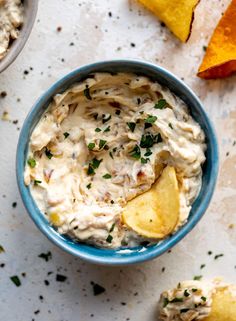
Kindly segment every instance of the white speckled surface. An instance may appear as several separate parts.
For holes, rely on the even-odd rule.
[[[174,285],[181,279],[191,278],[195,275],[203,275],[207,277],[223,276],[228,281],[236,283],[235,255],[236,239],[236,144],[236,93],[235,88],[236,76],[225,80],[205,81],[198,79],[195,75],[203,55],[203,49],[229,0],[202,0],[196,11],[192,35],[188,44],[180,44],[157,19],[146,11],[133,0],[85,0],[40,0],[37,21],[26,47],[13,65],[0,75],[0,91],[7,91],[7,97],[0,99],[0,116],[5,111],[9,112],[10,121],[0,121],[0,176],[1,180],[0,199],[0,243],[5,249],[5,253],[0,254],[0,320],[15,321],[30,321],[34,320],[53,321],[121,320],[150,321],[156,320],[156,302],[161,290]],[[99,267],[84,263],[63,252],[50,243],[36,228],[24,209],[17,189],[15,175],[15,152],[20,128],[24,119],[35,100],[58,78],[80,65],[98,60],[127,57],[144,59],[158,63],[183,78],[201,98],[217,129],[221,151],[221,166],[217,190],[211,205],[205,216],[194,230],[178,245],[172,251],[153,261],[137,266],[118,268]],[[106,292],[98,296],[93,296],[91,281],[97,282],[106,288]],[[22,284],[18,289],[8,278],[13,275],[20,276]],[[41,253],[52,252],[52,259],[47,262],[37,256]],[[66,282],[60,283],[55,280],[57,273],[67,276]],[[225,255],[215,260],[214,256],[221,253]],[[206,264],[206,268],[200,269],[200,264]],[[11,207],[13,202],[17,202],[16,208]],[[61,32],[57,32],[58,25],[62,27]],[[212,251],[213,255],[208,255],[207,251]],[[45,280],[49,281],[49,285],[45,286]],[[107,13],[112,11],[112,18]],[[20,273],[26,273],[25,278]],[[26,69],[29,73],[24,75]]]

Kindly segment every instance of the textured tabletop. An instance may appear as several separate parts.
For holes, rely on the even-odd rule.
[[[15,321],[56,321],[119,320],[152,321],[156,320],[156,303],[161,291],[176,284],[180,280],[202,275],[206,277],[222,276],[228,281],[236,282],[236,134],[236,76],[224,80],[204,81],[195,76],[211,34],[229,0],[202,0],[196,11],[192,34],[188,44],[182,44],[152,15],[133,0],[40,0],[37,19],[32,33],[26,46],[18,58],[4,73],[0,74],[0,92],[5,91],[8,95],[0,100],[0,244],[6,251],[0,254],[0,320]],[[23,207],[16,184],[15,171],[15,160],[16,146],[21,126],[34,101],[56,80],[70,71],[83,64],[110,58],[140,58],[156,63],[168,69],[184,80],[202,100],[216,128],[220,146],[220,170],[217,188],[211,205],[204,217],[194,230],[179,244],[172,251],[151,262],[135,266],[115,268],[100,267],[85,263],[60,250],[48,241],[36,228]],[[97,283],[106,291],[94,296],[94,286],[91,282]],[[21,286],[17,288],[10,278],[15,275],[21,279]]]

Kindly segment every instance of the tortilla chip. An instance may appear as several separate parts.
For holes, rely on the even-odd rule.
[[[142,4],[152,11],[160,20],[164,22],[169,29],[183,42],[186,42],[190,36],[192,23],[194,18],[194,10],[200,0],[139,0]]]
[[[212,310],[209,316],[209,317],[203,319],[202,321],[236,321],[236,297],[232,295],[231,290],[230,292],[228,288],[225,289],[221,289],[217,290],[215,294],[213,296],[212,306]]]
[[[207,79],[223,78],[229,76],[236,71],[236,0],[232,0],[232,1],[225,13],[219,22],[216,28],[210,41],[204,58],[197,75],[202,78]]]

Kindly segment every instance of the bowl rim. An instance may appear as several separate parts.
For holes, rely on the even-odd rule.
[[[205,111],[203,105],[199,99],[194,93],[186,84],[173,74],[164,68],[155,64],[143,60],[131,59],[117,59],[101,61],[84,65],[70,72],[51,85],[40,97],[35,103],[29,112],[25,120],[21,130],[18,142],[16,156],[16,172],[18,188],[24,205],[29,215],[41,232],[51,241],[66,252],[91,263],[102,265],[127,265],[139,263],[154,259],[173,247],[189,233],[201,219],[208,207],[211,199],[213,195],[217,179],[219,166],[219,157],[217,137],[213,126],[209,117]],[[103,68],[111,64],[116,65],[128,64],[152,69],[153,73],[165,75],[178,86],[181,86],[183,91],[188,94],[197,105],[208,127],[208,131],[206,135],[209,139],[212,151],[212,159],[210,169],[210,178],[207,190],[204,194],[200,204],[195,212],[181,228],[177,232],[166,239],[168,241],[158,243],[158,246],[151,247],[146,251],[139,250],[135,256],[113,257],[110,255],[95,255],[87,252],[90,251],[81,251],[79,247],[80,243],[73,242],[59,237],[57,232],[47,223],[43,224],[40,222],[39,211],[34,204],[33,198],[24,183],[24,172],[25,158],[25,149],[28,145],[28,135],[31,129],[32,122],[38,111],[44,107],[45,101],[54,96],[56,92],[61,92],[61,87],[66,84],[69,80],[79,76],[83,72],[87,74],[92,73],[88,69],[92,69]],[[105,248],[106,254],[111,250]],[[67,88],[72,86],[68,84]],[[94,249],[94,246],[88,246]]]
[[[27,41],[30,35],[33,28],[37,13],[38,9],[38,0],[29,0],[31,4],[31,8],[30,12],[25,15],[27,17],[24,22],[18,38],[14,40],[9,51],[1,61],[0,59],[0,73],[2,72],[10,66],[15,60],[21,52],[26,44]]]

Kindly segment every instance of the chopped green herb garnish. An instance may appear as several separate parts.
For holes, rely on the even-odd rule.
[[[5,251],[2,245],[0,245],[0,253],[6,252]]]
[[[103,124],[107,122],[111,119],[111,115],[109,114],[107,117],[104,113],[102,116],[102,119],[103,117],[102,122]]]
[[[147,157],[146,159],[142,157],[141,158],[141,162],[142,164],[146,164],[147,163],[149,159]]]
[[[112,152],[110,150],[109,155],[112,159],[114,159]]]
[[[54,156],[53,155],[49,149],[47,147],[45,150],[45,153],[49,160],[50,159]]]
[[[167,103],[165,99],[161,99],[155,104],[154,108],[157,109],[164,109],[166,107]]]
[[[169,302],[172,303],[183,302],[183,298],[179,298],[177,297],[172,300]]]
[[[27,164],[32,168],[34,168],[36,165],[36,160],[32,158],[30,158],[27,160]]]
[[[113,232],[114,229],[116,224],[114,223],[113,223],[109,231],[110,233]]]
[[[140,160],[141,154],[140,147],[137,145],[135,145],[135,146],[131,152],[130,151],[130,156],[138,160],[139,158]]]
[[[152,150],[151,152],[150,148],[147,148],[146,153],[143,155],[147,157],[151,155],[152,155]]]
[[[132,122],[128,122],[127,124],[129,128],[131,131],[132,132],[134,132],[136,125],[136,123]]]
[[[215,255],[214,259],[217,260],[219,258],[224,256],[224,254],[217,254],[219,255]]]
[[[42,253],[38,255],[38,257],[44,259],[47,263],[52,257],[52,255],[50,251],[46,252],[48,253]]]
[[[192,292],[197,292],[198,290],[199,289],[193,288],[192,287]]]
[[[100,128],[96,128],[95,131],[96,132],[100,132],[102,130]]]
[[[113,239],[112,235],[109,234],[106,240],[108,243],[111,243]]]
[[[168,125],[172,130],[173,128],[173,127],[171,123],[169,123]]]
[[[95,143],[92,143],[92,142],[87,145],[89,146],[87,146],[89,150],[93,150],[95,146]]]
[[[110,130],[110,126],[109,126],[103,131],[105,132],[109,132]]]
[[[200,267],[200,269],[202,269],[207,265],[204,264],[203,263]]]
[[[88,188],[86,189],[91,189],[91,183],[90,183],[86,186]]]
[[[163,307],[166,307],[170,302],[168,298],[164,298]]]
[[[154,135],[150,133],[149,133],[142,135],[140,144],[141,148],[151,148],[155,143],[159,143],[162,142],[162,138],[160,134]]]
[[[90,94],[90,90],[87,84],[86,87],[84,90],[84,95],[88,100],[92,100],[92,98]]]
[[[63,134],[65,138],[66,139],[70,134],[68,132],[64,132]]]
[[[105,292],[107,290],[102,286],[93,282],[91,282],[91,284],[93,287],[93,292],[94,296],[100,295],[101,294]]]
[[[190,296],[190,294],[187,289],[185,289],[184,294],[185,298],[186,297]]]
[[[94,158],[91,163],[94,169],[97,169],[102,161],[103,159],[98,160],[97,158]]]
[[[96,158],[94,158],[89,164],[87,172],[88,175],[94,175],[95,173],[95,169],[97,169],[102,161],[102,160],[103,159],[99,160]]]
[[[203,296],[201,298],[205,303],[207,299],[207,298]]]
[[[21,286],[21,282],[18,276],[17,275],[13,275],[15,276],[10,277],[11,281],[18,287]]]
[[[38,180],[34,180],[34,185],[37,185],[42,183],[42,181]]]
[[[90,163],[89,164],[87,172],[88,175],[94,175],[95,173],[94,169]]]
[[[107,173],[108,174],[103,175],[102,177],[105,179],[110,179],[112,176],[111,175]]]
[[[156,123],[154,122],[158,119],[157,118],[156,116],[148,115],[148,116],[145,120],[146,123],[150,123],[151,124]]]
[[[101,149],[106,145],[107,141],[106,140],[102,140],[102,138],[99,143],[99,149]]]
[[[201,280],[202,278],[202,276],[200,274],[199,276],[195,276],[194,279],[195,280]]]
[[[57,274],[56,277],[56,281],[59,282],[65,282],[67,278],[68,277],[60,274]]]

